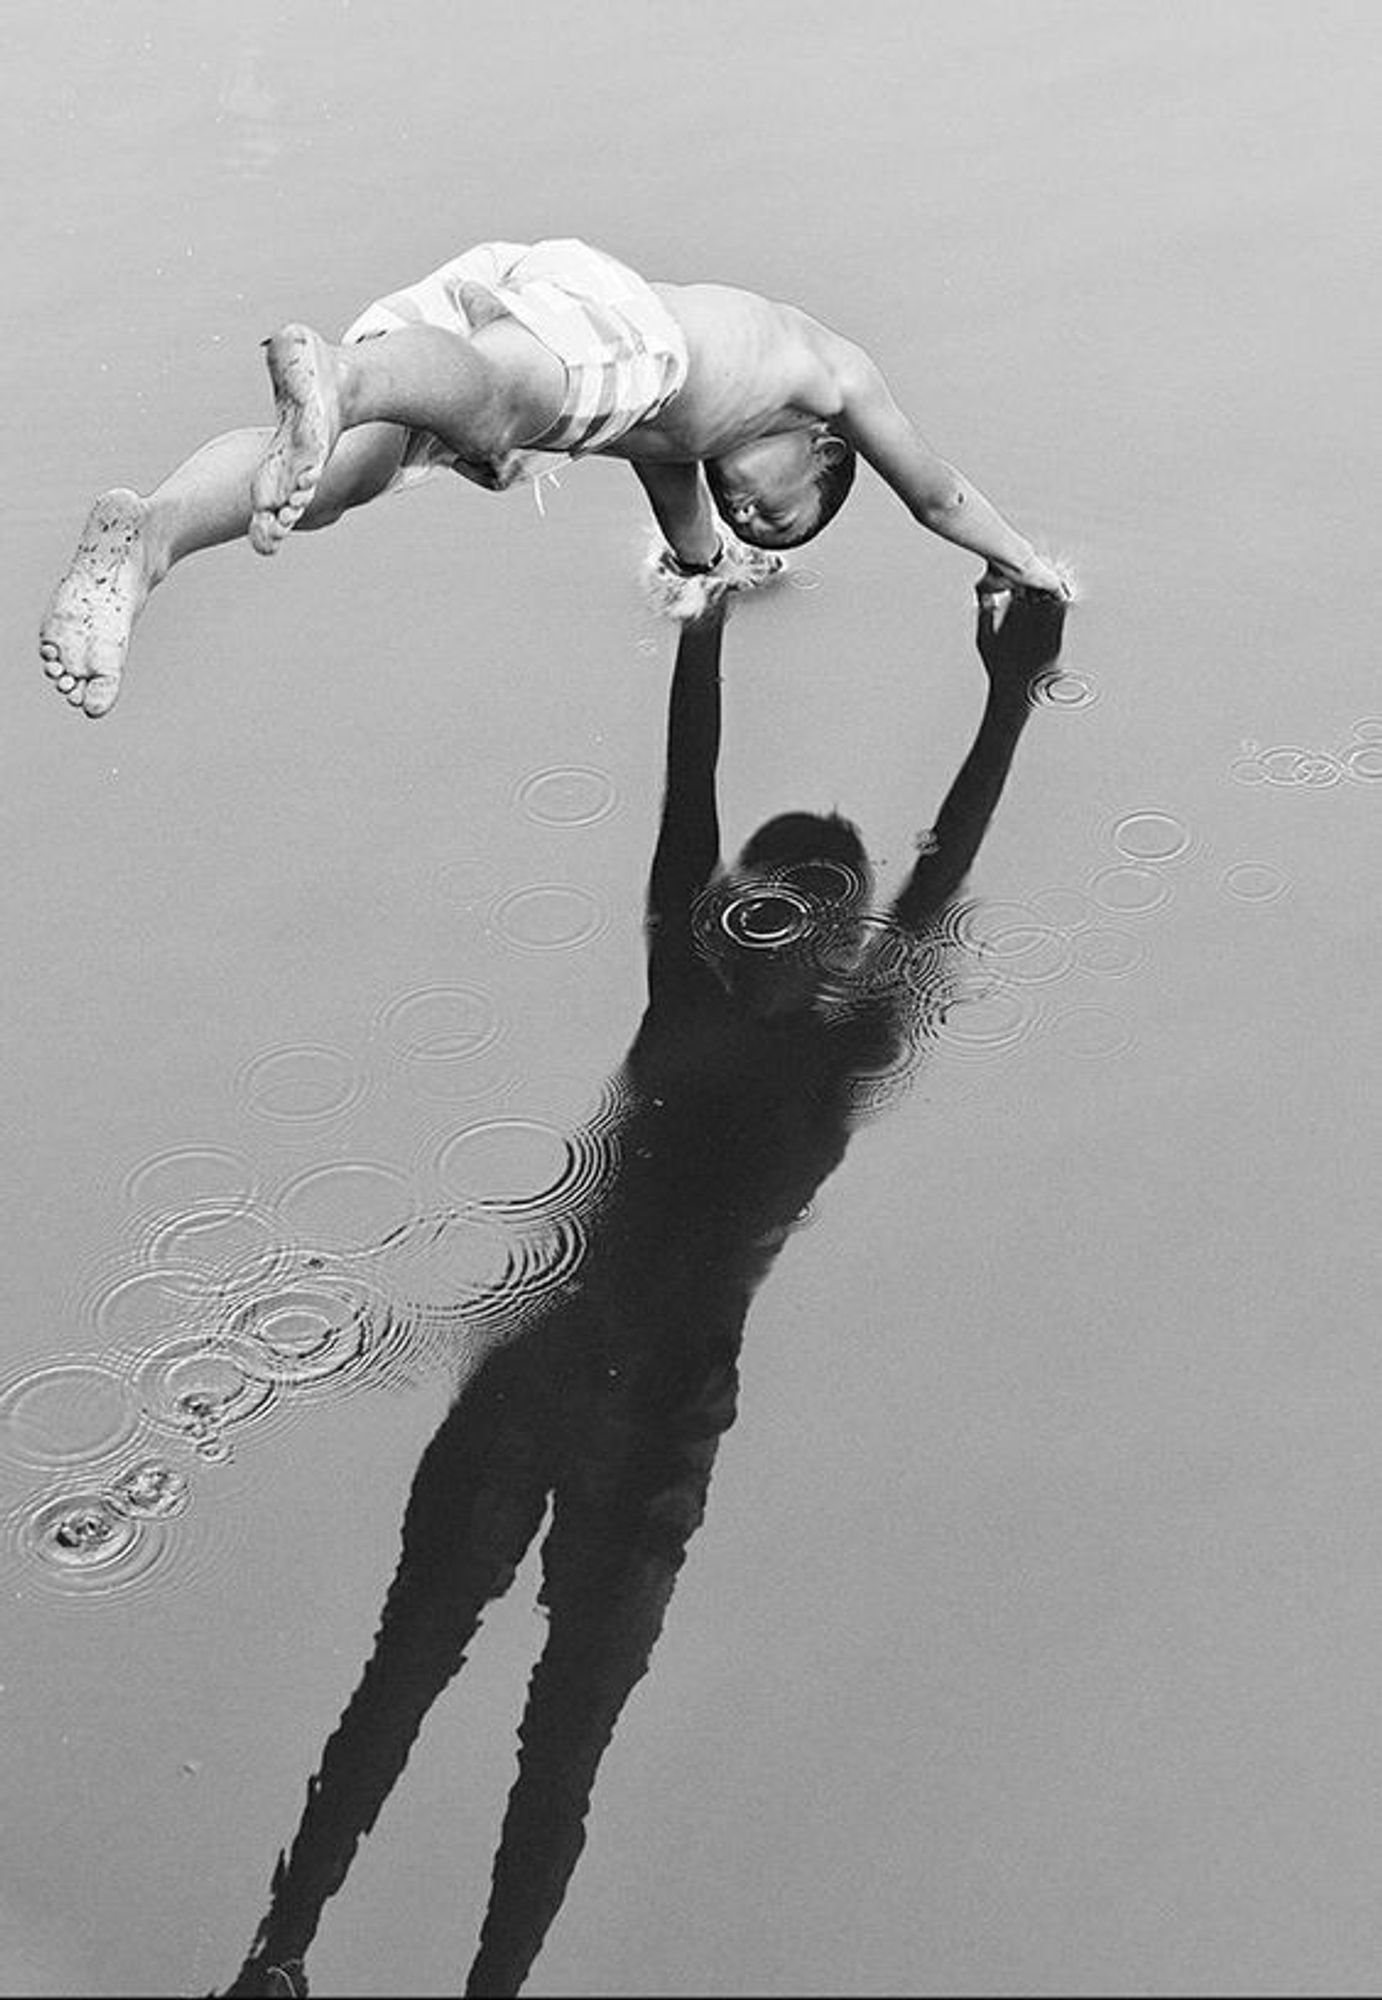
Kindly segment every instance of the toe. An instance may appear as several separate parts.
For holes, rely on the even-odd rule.
[[[82,704],[87,715],[94,718],[102,716],[112,707],[120,691],[120,681],[116,676],[105,675],[93,677],[85,685]]]

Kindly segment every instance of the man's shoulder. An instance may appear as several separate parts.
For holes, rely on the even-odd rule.
[[[703,329],[734,331],[752,328],[779,342],[799,342],[814,349],[846,344],[831,329],[795,305],[744,287],[715,282],[697,282],[688,284],[655,283],[653,289],[676,317]]]
[[[771,381],[784,403],[799,399],[812,407],[837,401],[839,386],[859,349],[797,306],[744,288],[724,284],[656,285],[659,297],[677,319],[687,339],[693,371],[702,368],[718,376]]]

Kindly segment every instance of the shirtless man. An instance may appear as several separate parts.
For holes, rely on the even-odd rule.
[[[260,554],[273,555],[292,529],[329,526],[348,510],[444,467],[496,492],[540,472],[549,454],[626,458],[641,482],[666,543],[661,565],[674,590],[685,579],[700,611],[729,589],[751,587],[782,566],[776,551],[811,540],[843,503],[862,455],[926,528],[985,559],[981,596],[1015,586],[1066,596],[1064,580],[960,473],[931,449],[900,409],[869,354],[798,309],[722,284],[648,284],[616,260],[572,238],[535,244],[485,243],[369,307],[334,345],[303,325],[288,325],[265,343],[278,423],[224,434],[201,447],[146,498],[120,487],[98,497],[41,625],[43,670],[70,705],[96,718],[118,697],[130,633],[150,591],[184,555],[246,535]]]

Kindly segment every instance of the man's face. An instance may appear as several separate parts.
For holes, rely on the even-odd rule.
[[[818,441],[815,431],[803,429],[772,434],[739,447],[706,465],[707,480],[719,511],[742,540],[762,548],[788,547],[810,538],[819,523],[820,497],[817,489]]]

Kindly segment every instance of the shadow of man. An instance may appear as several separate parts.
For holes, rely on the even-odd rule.
[[[496,1996],[518,1993],[562,1900],[582,1847],[594,1777],[630,1691],[647,1669],[690,1538],[702,1521],[716,1449],[735,1418],[741,1332],[753,1294],[883,1083],[905,1077],[947,988],[943,920],[980,847],[1031,708],[1033,684],[1059,656],[1065,607],[1019,593],[1005,605],[980,604],[977,640],[989,687],[979,730],[905,883],[885,911],[872,908],[872,873],[856,828],[837,816],[786,814],[759,828],[730,868],[721,862],[715,779],[721,738],[721,617],[683,629],[671,689],[664,805],[647,895],[649,1003],[615,1085],[616,1120],[606,1173],[585,1199],[585,1257],[571,1277],[527,1308],[467,1377],[418,1464],[372,1655],[311,1780],[297,1836],[274,1872],[269,1909],[229,1994],[306,1993],[304,1958],[321,1916],[401,1772],[428,1709],[461,1666],[486,1606],[503,1593],[551,1509],[540,1560],[548,1636],[530,1682],[487,1912],[465,1992]]]

